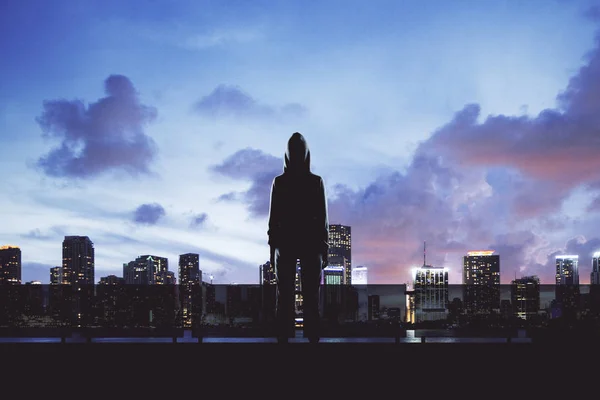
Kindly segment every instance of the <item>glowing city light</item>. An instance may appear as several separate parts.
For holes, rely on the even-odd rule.
[[[469,256],[488,256],[493,255],[494,251],[495,250],[481,250],[477,251],[470,251],[466,254]]]

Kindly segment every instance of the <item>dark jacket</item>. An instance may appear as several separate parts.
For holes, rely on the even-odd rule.
[[[294,133],[289,140],[284,162],[284,172],[273,180],[271,193],[268,236],[271,249],[276,248],[289,249],[297,253],[299,257],[307,252],[318,252],[322,254],[326,265],[329,231],[326,194],[322,178],[310,172],[310,152],[303,136],[299,133]]]

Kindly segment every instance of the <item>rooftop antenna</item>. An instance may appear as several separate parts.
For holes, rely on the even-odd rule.
[[[426,268],[426,241],[424,241],[424,254],[423,252],[424,262],[423,267]]]

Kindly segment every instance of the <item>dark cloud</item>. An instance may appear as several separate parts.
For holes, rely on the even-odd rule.
[[[196,228],[204,226],[206,222],[208,217],[207,213],[202,213],[197,215],[193,216],[190,224],[191,227]]]
[[[134,211],[133,220],[135,223],[147,225],[155,225],[161,217],[166,216],[166,211],[160,204],[156,203],[150,204],[142,204]]]
[[[588,239],[582,235],[579,235],[568,240],[563,248],[548,254],[546,264],[538,266],[539,270],[546,272],[547,279],[546,282],[554,284],[555,282],[555,278],[553,274],[556,269],[556,264],[555,257],[558,255],[578,255],[579,278],[581,283],[589,283],[593,253],[600,251],[600,238],[595,237]]]
[[[156,109],[140,104],[134,86],[127,77],[119,75],[111,75],[104,81],[106,96],[87,106],[82,100],[52,100],[44,102],[44,111],[37,121],[42,129],[45,137],[57,138],[61,140],[60,145],[38,160],[37,165],[47,176],[74,178],[91,178],[108,171],[119,171],[133,175],[149,173],[149,166],[155,157],[157,149],[153,139],[144,133],[144,126],[156,118]]]
[[[211,171],[233,179],[251,181],[251,186],[247,191],[240,193],[227,193],[219,197],[219,200],[236,201],[241,201],[246,204],[251,215],[256,217],[260,217],[268,215],[270,199],[270,190],[274,177],[283,172],[283,159],[265,153],[259,150],[250,148],[246,148],[238,151],[224,160],[221,164],[210,167]]]
[[[307,109],[303,106],[297,103],[290,103],[278,108],[270,105],[262,104],[236,86],[223,85],[219,85],[208,95],[204,97],[193,106],[194,110],[201,116],[218,119],[225,118],[233,118],[241,120],[256,119],[276,119],[303,118],[307,113]]]
[[[503,182],[506,193],[511,193],[510,200],[516,214],[522,217],[533,217],[559,210],[562,203],[572,190],[582,185],[600,188],[600,158],[596,157],[600,149],[600,136],[597,131],[600,124],[600,39],[596,39],[596,48],[586,56],[586,64],[572,77],[564,91],[557,96],[557,108],[544,110],[534,117],[494,115],[481,119],[479,104],[471,104],[466,106],[454,116],[453,120],[436,131],[431,138],[421,145],[420,151],[439,155],[465,168],[479,167],[483,168],[496,167],[504,168],[511,173],[511,182]]]

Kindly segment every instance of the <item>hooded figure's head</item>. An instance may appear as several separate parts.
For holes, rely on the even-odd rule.
[[[301,174],[305,174],[310,172],[310,152],[305,139],[300,133],[296,132],[289,139],[284,161],[284,173]]]

